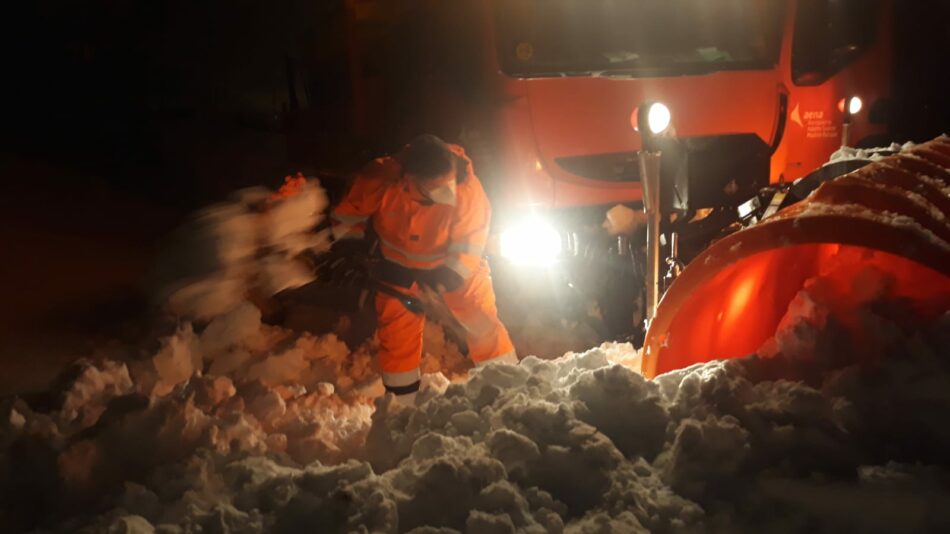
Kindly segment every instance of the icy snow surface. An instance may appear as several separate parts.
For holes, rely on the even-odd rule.
[[[946,456],[950,435],[945,423],[950,403],[950,316],[924,326],[879,301],[885,282],[871,277],[853,306],[868,329],[873,361],[858,364],[836,323],[820,278],[802,290],[766,351],[771,357],[705,363],[648,380],[615,361],[633,358],[630,345],[613,344],[546,362],[530,356],[517,365],[490,365],[453,384],[441,374],[428,374],[417,407],[398,406],[389,395],[372,400],[363,395],[375,379],[370,345],[353,353],[333,336],[313,337],[262,325],[256,308],[244,303],[197,333],[185,325],[148,360],[135,363],[84,364],[57,408],[46,414],[18,398],[0,408],[4,522],[64,532],[407,532],[779,532],[836,531],[848,526],[864,531],[938,530],[949,526]]]
[[[902,145],[894,143],[887,147],[865,148],[858,148],[843,146],[833,153],[830,157],[829,163],[836,163],[841,161],[858,160],[868,160],[875,161],[896,153],[913,149],[916,145],[910,141]]]

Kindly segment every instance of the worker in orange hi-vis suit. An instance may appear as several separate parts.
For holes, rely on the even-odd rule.
[[[478,365],[490,362],[518,363],[517,357],[507,331],[499,320],[488,265],[482,255],[488,237],[491,205],[462,147],[449,144],[430,134],[414,140],[395,156],[379,158],[367,164],[357,176],[345,197],[332,213],[334,238],[338,240],[362,239],[369,223],[377,235],[384,266],[380,275],[383,281],[407,295],[417,295],[423,285],[441,293],[445,304],[465,330],[471,359]],[[375,304],[378,318],[379,360],[384,386],[402,402],[413,403],[420,383],[420,365],[425,317],[406,308],[401,299],[378,290]]]

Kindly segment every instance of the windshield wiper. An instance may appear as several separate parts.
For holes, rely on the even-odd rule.
[[[542,71],[522,72],[514,73],[513,76],[524,78],[548,78],[571,77],[596,77],[605,76],[609,74],[607,70],[564,70],[560,71]]]
[[[577,69],[568,69],[544,71],[514,72],[509,75],[520,78],[554,78],[577,77],[598,77],[627,79],[632,78],[686,76],[694,76],[705,75],[723,71],[742,70],[759,70],[771,68],[771,65],[766,62],[755,60],[733,60],[731,61],[673,61],[662,64],[644,65],[622,68],[612,67]]]

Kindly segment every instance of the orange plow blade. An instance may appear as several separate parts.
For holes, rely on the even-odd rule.
[[[869,268],[887,276],[886,296],[888,301],[905,302],[908,310],[923,321],[950,310],[950,138],[944,136],[896,155],[878,160],[858,170],[825,183],[803,201],[785,209],[762,222],[717,241],[692,261],[663,297],[648,331],[642,354],[642,373],[649,377],[705,361],[746,356],[756,352],[774,335],[791,302],[808,281],[819,276],[825,277],[845,295],[861,291],[860,278]]]

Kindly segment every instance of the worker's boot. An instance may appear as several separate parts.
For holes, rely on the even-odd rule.
[[[405,394],[398,395],[394,395],[396,403],[408,406],[414,406],[416,400],[417,392],[413,392]]]

